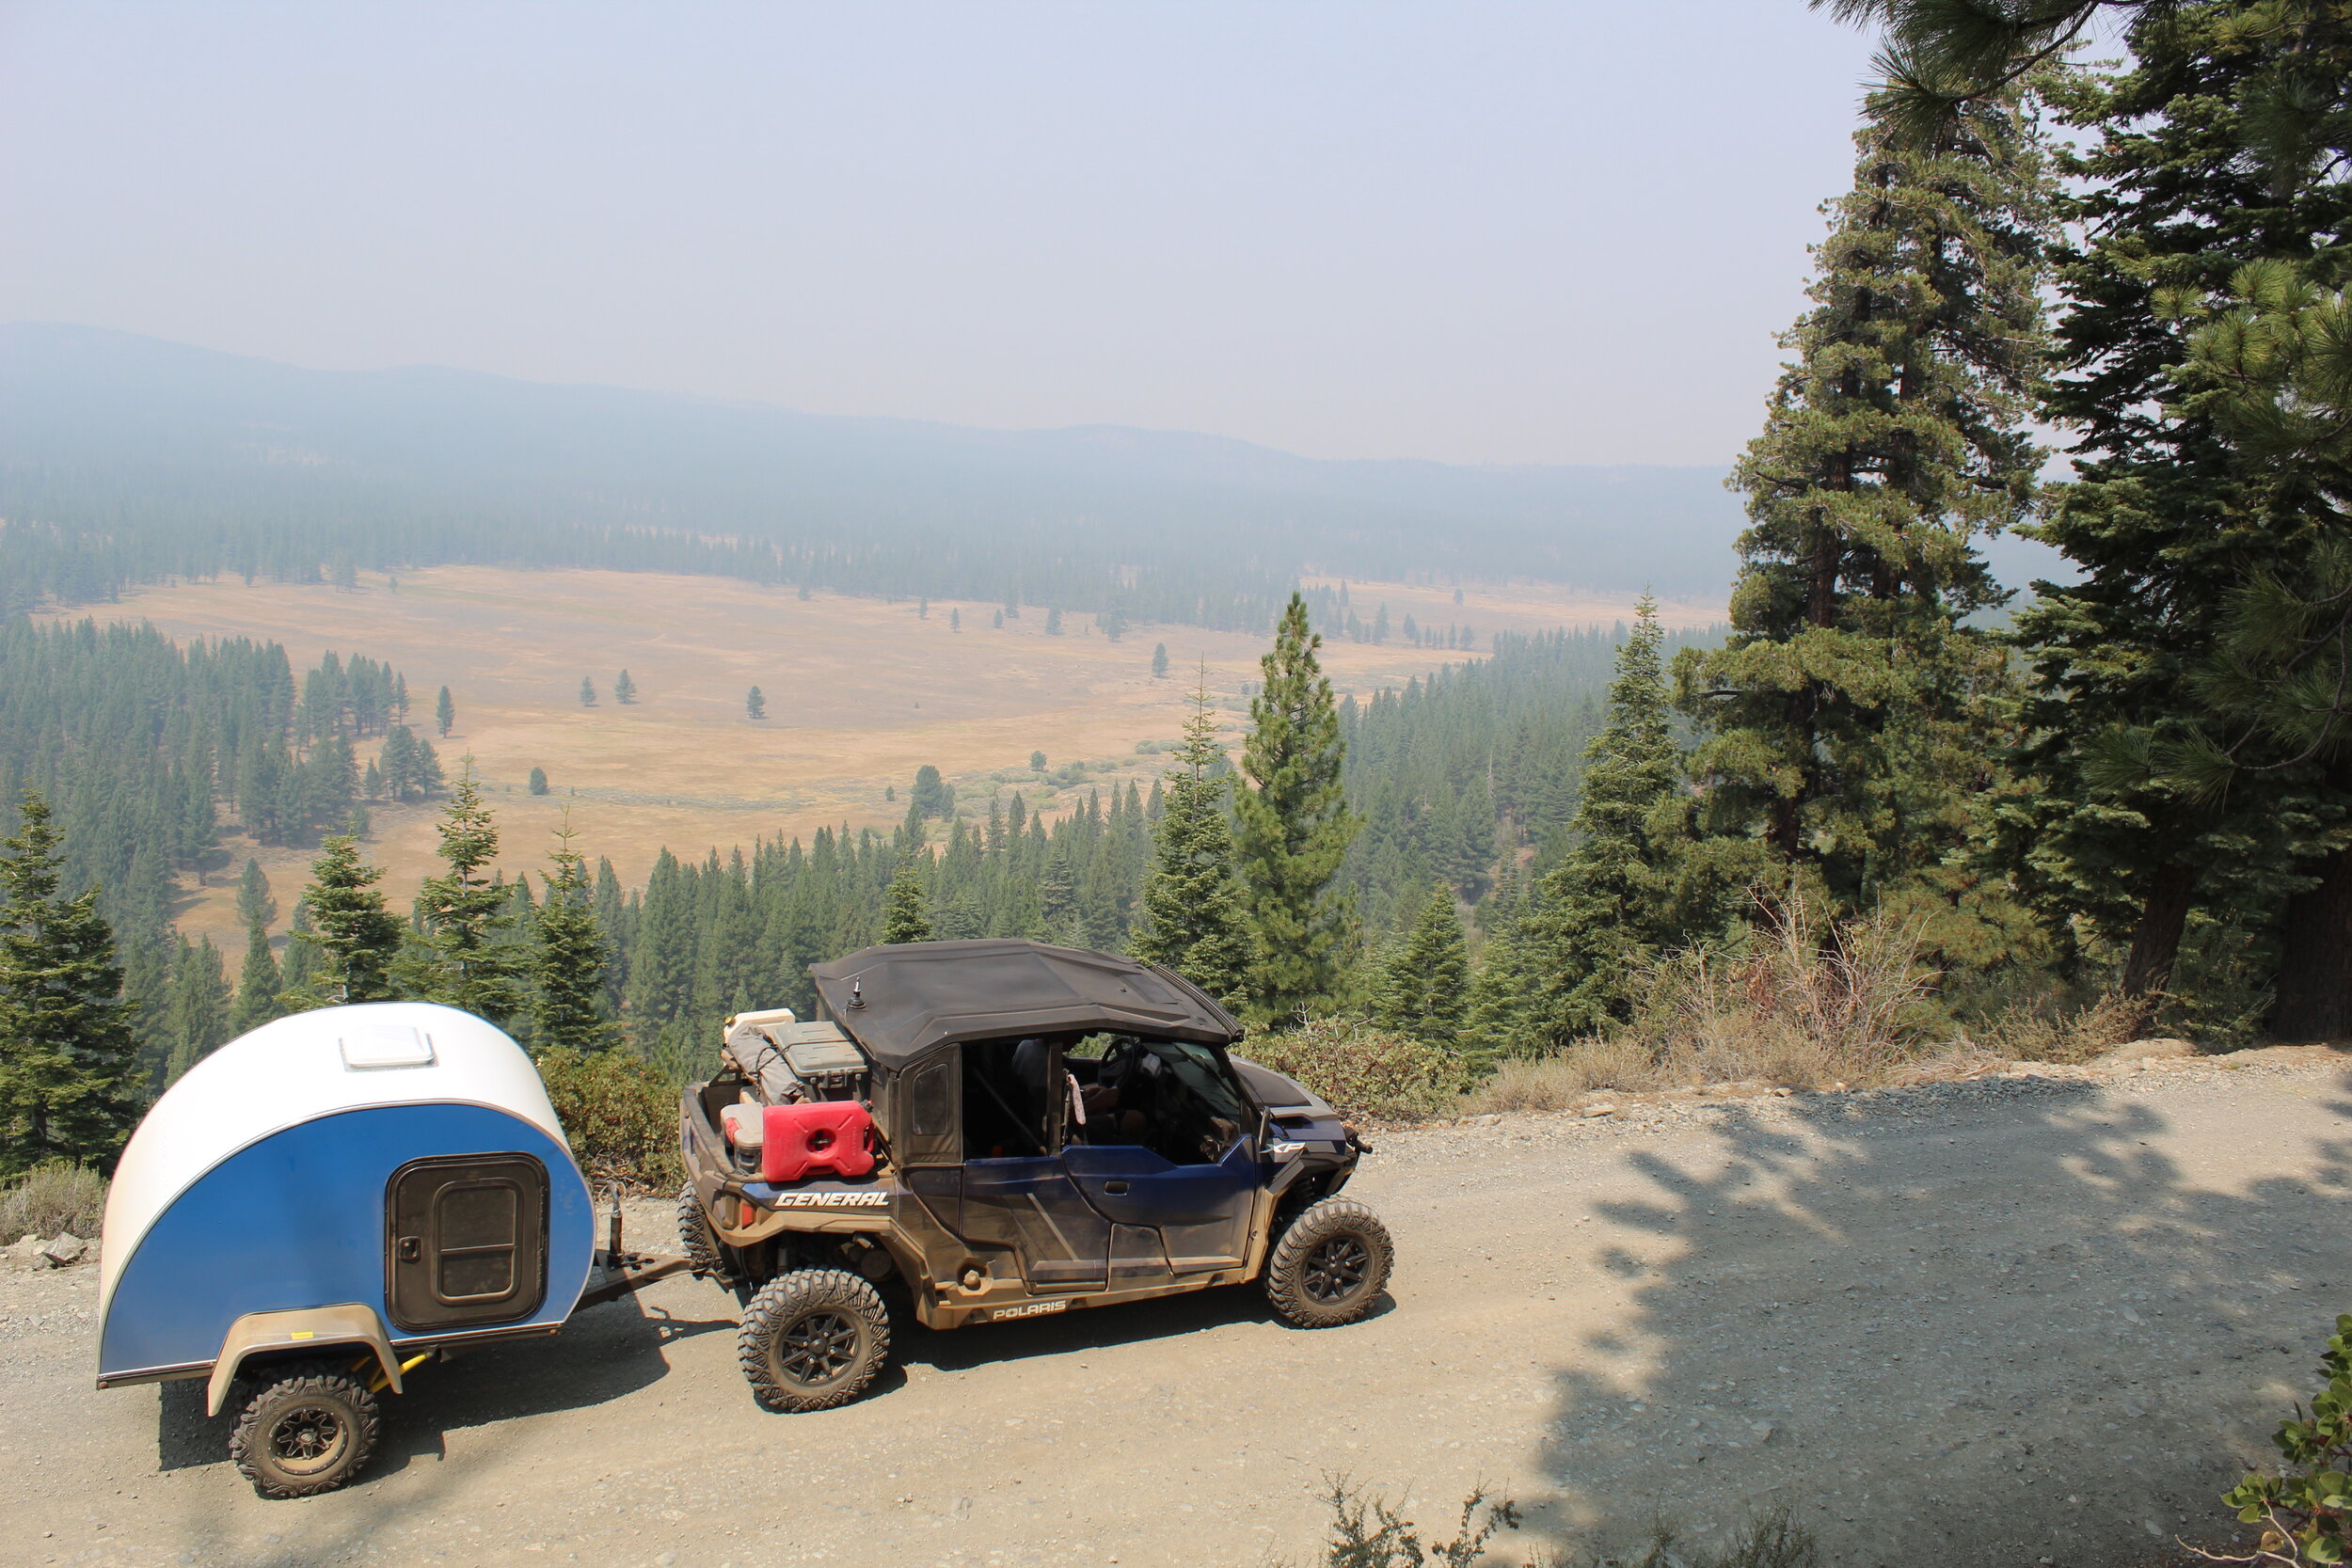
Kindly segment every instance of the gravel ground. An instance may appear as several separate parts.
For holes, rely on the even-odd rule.
[[[1364,1325],[1312,1334],[1280,1326],[1247,1289],[943,1335],[903,1329],[901,1364],[865,1402],[812,1417],[762,1415],[734,1367],[735,1303],[713,1286],[681,1278],[578,1316],[560,1337],[422,1370],[388,1409],[384,1445],[359,1485],[307,1502],[261,1502],[222,1461],[227,1423],[205,1421],[194,1385],[93,1392],[95,1271],[0,1275],[0,1562],[251,1565],[577,1562],[729,1568],[772,1563],[1114,1564],[1239,1568],[1314,1552],[1325,1477],[1343,1473],[1439,1520],[1479,1479],[1518,1497],[1530,1523],[1495,1559],[1628,1543],[1662,1512],[1702,1544],[1772,1502],[1793,1506],[1836,1564],[2093,1565],[2144,1562],[2167,1538],[2218,1528],[2214,1499],[2302,1395],[2334,1312],[2352,1304],[2352,1235],[2344,1223],[2352,1063],[2320,1051],[2278,1051],[1850,1095],[1623,1101],[1613,1117],[1527,1114],[1381,1133],[1353,1190],[1388,1217],[1401,1252],[1391,1305]],[[631,1217],[640,1245],[664,1235],[659,1205]]]

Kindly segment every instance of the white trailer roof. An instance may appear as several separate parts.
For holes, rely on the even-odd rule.
[[[181,1193],[238,1150],[286,1128],[349,1110],[388,1104],[468,1102],[502,1110],[540,1127],[561,1145],[565,1138],[536,1071],[522,1048],[488,1022],[453,1008],[424,1003],[383,1003],[332,1007],[299,1013],[264,1024],[202,1058],[158,1100],[136,1129],[118,1164],[105,1211],[101,1265],[102,1320],[122,1269],[150,1227]]]

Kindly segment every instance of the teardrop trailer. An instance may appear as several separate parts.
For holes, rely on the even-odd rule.
[[[1232,1016],[1182,976],[1134,958],[994,939],[873,947],[811,970],[824,1020],[803,1024],[786,1011],[731,1019],[720,1074],[685,1094],[682,1133],[690,1181],[680,1197],[681,1242],[697,1270],[727,1284],[744,1304],[739,1358],[760,1403],[784,1412],[821,1409],[857,1397],[887,1361],[891,1291],[930,1330],[1017,1320],[1259,1280],[1279,1315],[1304,1328],[1355,1323],[1377,1305],[1392,1260],[1390,1235],[1368,1208],[1340,1196],[1364,1148],[1332,1107],[1290,1079],[1229,1053],[1244,1033]]]
[[[104,1215],[102,1243],[99,1387],[202,1377],[208,1415],[219,1415],[234,1388],[241,1404],[230,1457],[265,1497],[330,1491],[354,1478],[375,1442],[378,1391],[396,1392],[421,1362],[487,1341],[553,1334],[572,1311],[685,1268],[685,1261],[622,1253],[616,1231],[597,1249],[594,1201],[528,1055],[491,1023],[430,1004],[392,1003],[326,1008],[268,1022],[200,1060],[151,1108],[119,1161]]]

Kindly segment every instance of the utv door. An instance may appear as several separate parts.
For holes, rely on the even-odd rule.
[[[532,1155],[513,1154],[427,1159],[412,1162],[394,1172],[387,1190],[387,1299],[393,1323],[410,1334],[491,1325],[528,1317],[544,1300],[549,1187],[545,1167]]]
[[[962,1168],[962,1233],[977,1245],[1010,1248],[1018,1252],[1026,1284],[1034,1291],[1100,1289],[1107,1285],[1111,1224],[1087,1202],[1061,1159],[1053,1157],[970,1159]]]
[[[1176,1275],[1210,1272],[1240,1265],[1260,1176],[1253,1140],[1244,1136],[1216,1163],[1176,1164],[1152,1149],[1136,1146],[1072,1146],[1063,1150],[1063,1162],[1090,1206],[1118,1227],[1123,1243],[1131,1227],[1147,1227],[1166,1253],[1165,1270]],[[1120,1245],[1120,1273],[1142,1274],[1129,1260],[1137,1248]]]

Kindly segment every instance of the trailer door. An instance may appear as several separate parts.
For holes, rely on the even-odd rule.
[[[544,1298],[548,1219],[548,1186],[546,1169],[537,1158],[520,1153],[413,1161],[394,1173],[387,1191],[387,1300],[393,1323],[411,1334],[463,1329],[516,1321],[535,1312]]]

